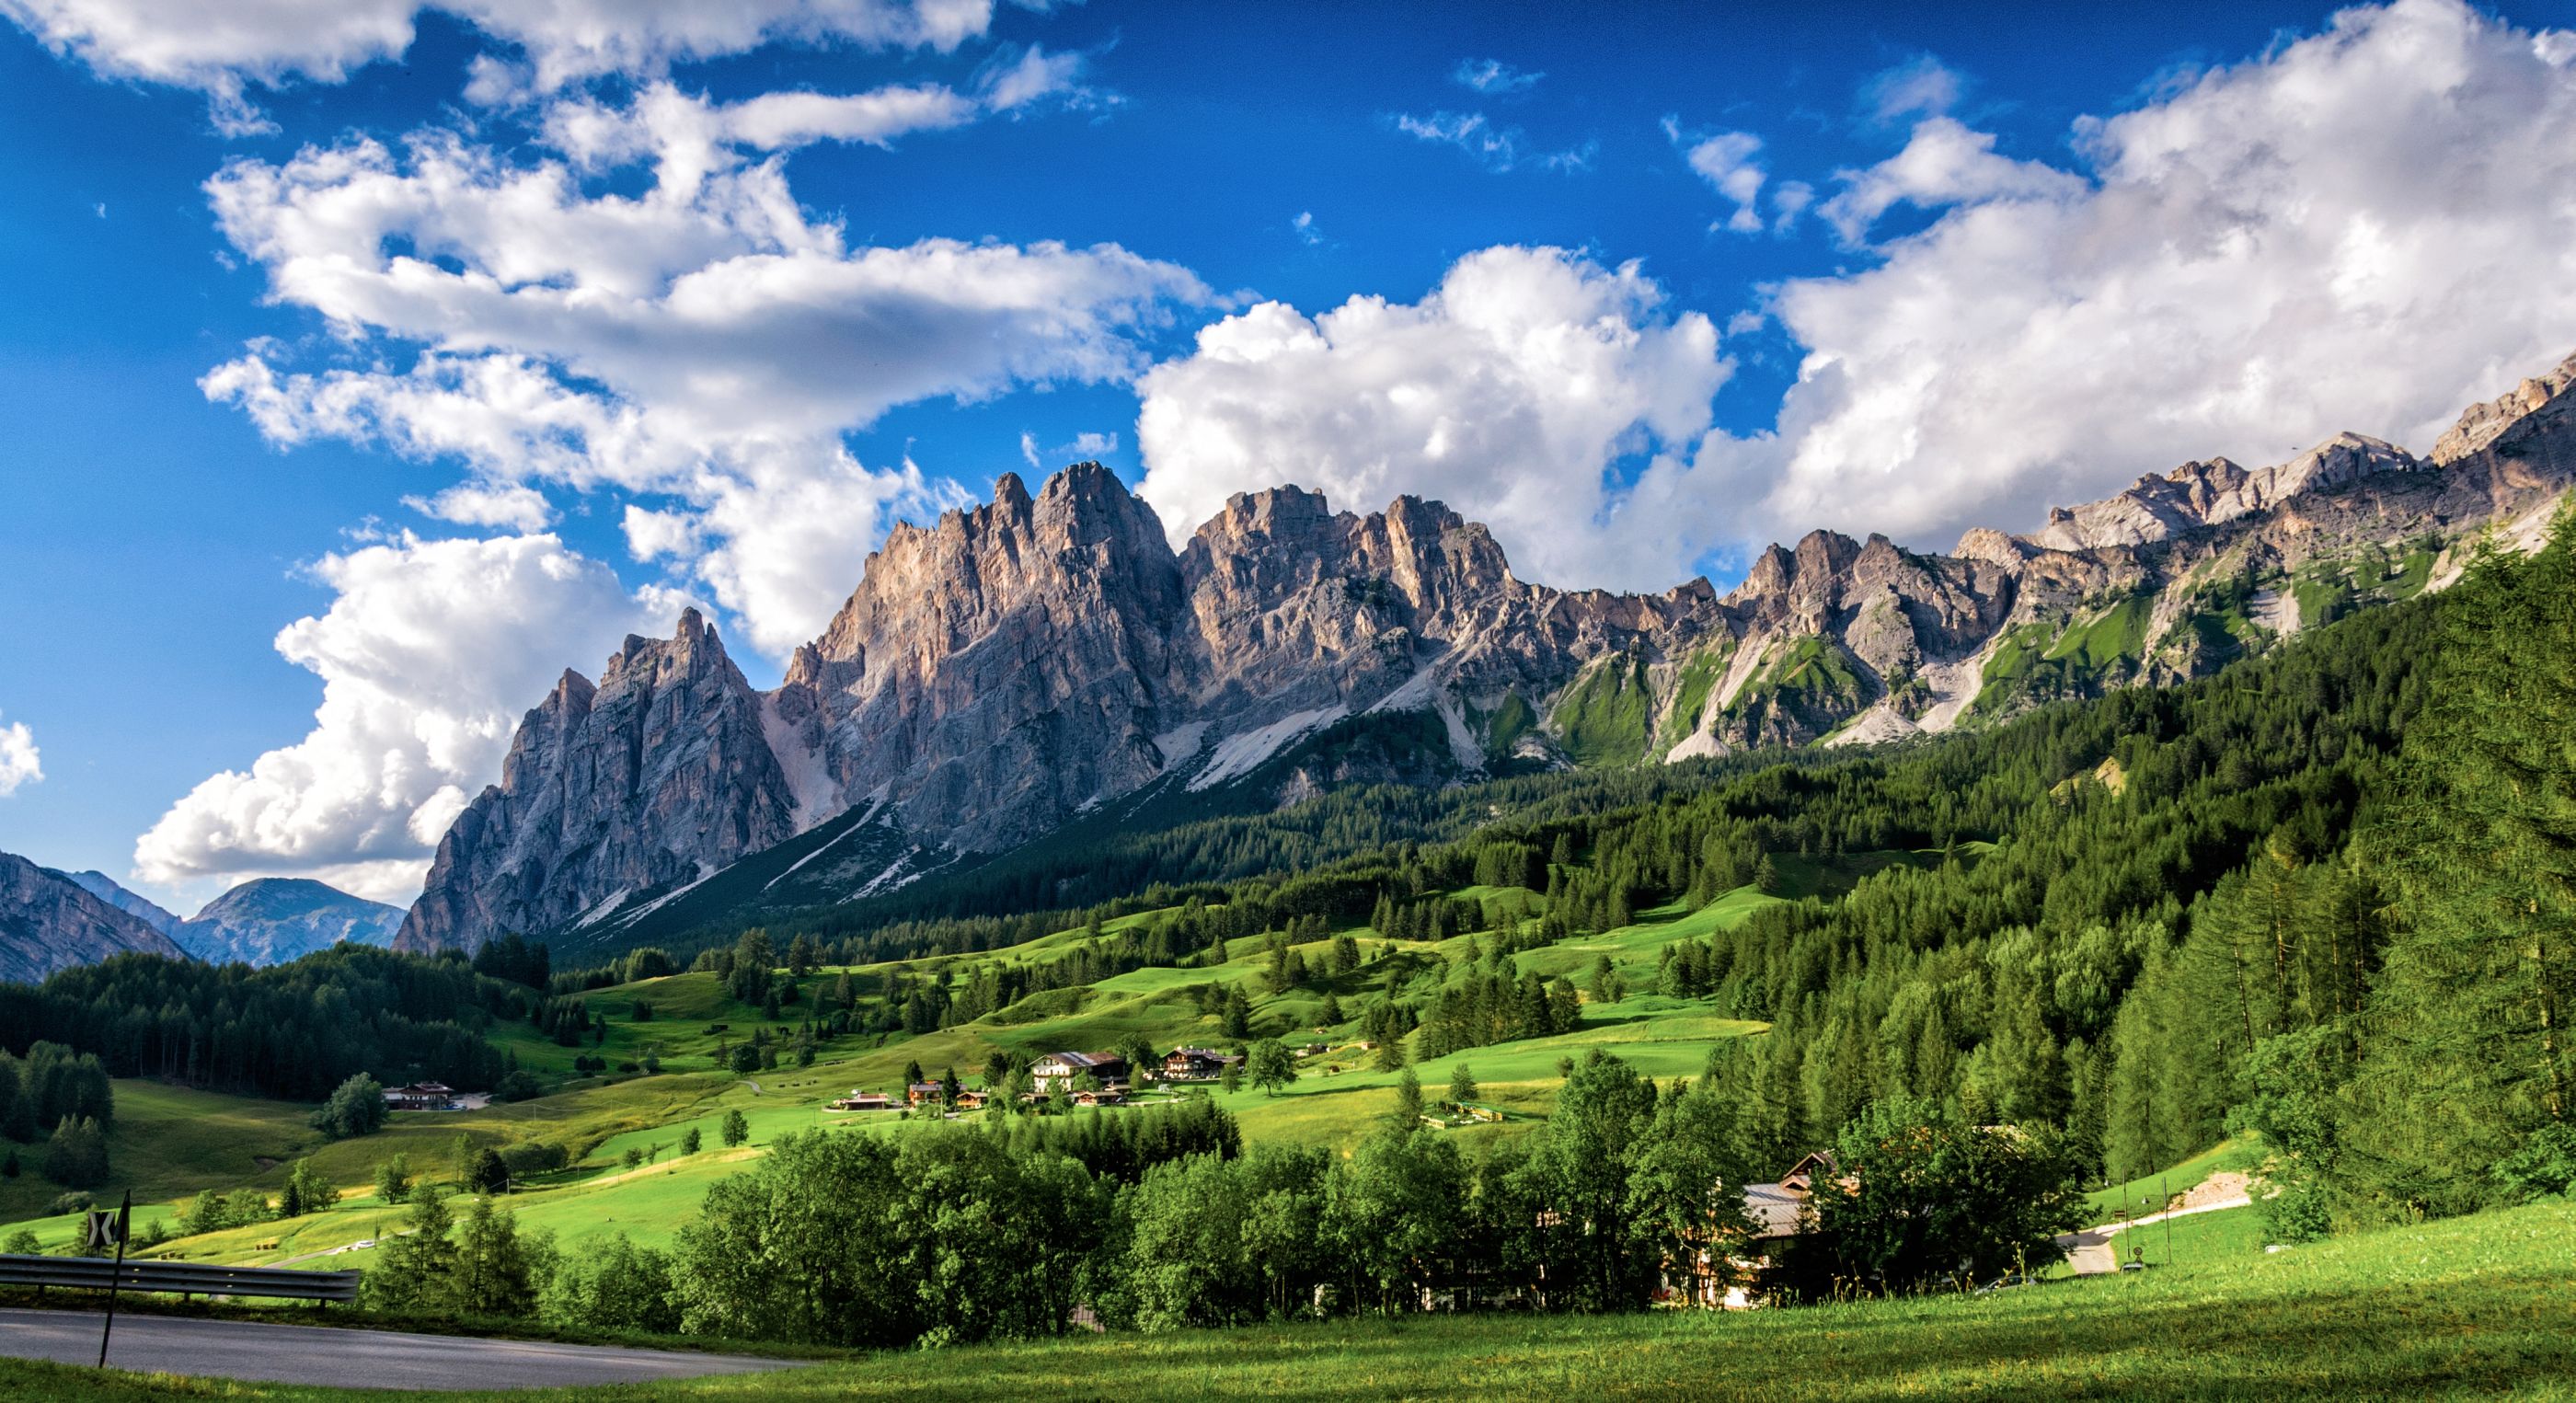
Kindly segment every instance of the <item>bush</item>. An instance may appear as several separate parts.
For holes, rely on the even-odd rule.
[[[682,1320],[674,1298],[670,1257],[659,1251],[635,1246],[621,1231],[604,1242],[585,1243],[581,1253],[561,1263],[540,1297],[541,1317],[556,1324],[607,1330],[631,1330],[665,1334],[678,1332]]]
[[[57,1216],[84,1211],[95,1204],[95,1196],[87,1192],[68,1192],[57,1196],[48,1204],[47,1216]]]
[[[352,1138],[372,1133],[382,1127],[388,1115],[381,1084],[364,1072],[346,1078],[310,1119],[310,1124],[333,1140]]]
[[[2576,1126],[2558,1124],[2543,1127],[2532,1135],[2520,1150],[2496,1164],[2494,1173],[2520,1200],[2565,1195],[2576,1195]]]
[[[520,1178],[552,1172],[563,1168],[569,1161],[568,1151],[561,1145],[539,1140],[511,1145],[500,1152],[500,1158],[512,1177]]]

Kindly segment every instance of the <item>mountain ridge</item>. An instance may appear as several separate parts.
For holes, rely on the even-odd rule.
[[[241,883],[223,893],[170,933],[190,953],[211,963],[243,962],[258,965],[282,964],[345,941],[377,945],[389,944],[406,915],[405,909],[363,899],[312,879],[260,878]]]
[[[168,935],[144,919],[99,898],[70,876],[42,867],[21,856],[0,851],[0,983],[36,983],[56,971],[126,953],[148,953],[181,958],[186,952]]]
[[[1151,785],[1230,786],[1261,770],[1279,802],[1357,777],[1440,783],[1530,765],[1642,764],[1772,745],[1885,741],[2000,717],[2050,698],[2187,679],[2342,612],[2438,587],[2457,571],[2461,546],[2493,525],[2521,541],[2576,476],[2570,362],[2464,414],[2426,458],[2363,435],[2337,434],[2284,463],[2249,470],[2223,458],[2185,464],[2015,535],[1977,527],[1945,556],[1823,530],[1765,550],[1724,597],[1702,578],[1655,595],[1560,589],[1519,581],[1490,532],[1439,503],[1408,496],[1361,515],[1292,485],[1236,495],[1174,551],[1155,513],[1098,463],[1073,464],[1032,492],[1006,472],[989,502],[893,529],[824,633],[794,654],[779,688],[754,692],[695,610],[668,640],[630,637],[595,686],[573,671],[522,722],[501,781],[475,798],[442,840],[424,893],[403,922],[397,948],[472,947],[500,932],[574,932],[599,942],[747,858],[834,823],[830,838],[761,884],[761,904],[829,904],[968,854],[1001,852]],[[1338,767],[1284,765],[1322,735],[1418,713],[1411,752]]]

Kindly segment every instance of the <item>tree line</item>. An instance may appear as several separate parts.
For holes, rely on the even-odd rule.
[[[1782,1247],[1759,1244],[1743,1201],[1742,1093],[1722,1072],[1661,1086],[1597,1049],[1570,1071],[1549,1121],[1530,1136],[1470,1149],[1420,1122],[1418,1086],[1346,1159],[1318,1147],[1243,1143],[1212,1102],[1115,1117],[925,1125],[896,1138],[807,1132],[777,1141],[748,1171],[717,1183],[668,1251],[614,1237],[567,1255],[485,1197],[462,1220],[435,1195],[417,1195],[405,1235],[391,1239],[365,1289],[379,1308],[501,1314],[532,1310],[561,1324],[861,1347],[895,1347],[1062,1334],[1090,1324],[1148,1331],[1349,1313],[1401,1313],[1507,1299],[1552,1312],[1636,1309],[1663,1294],[1706,1304]],[[1828,1180],[1800,1257],[1772,1263],[1781,1291],[1904,1290],[1983,1279],[2052,1259],[2052,1234],[2073,1221],[2075,1169],[2057,1136],[1981,1130],[1924,1103],[1890,1102],[1845,1129],[1844,1153],[1869,1168],[1851,1192]]]

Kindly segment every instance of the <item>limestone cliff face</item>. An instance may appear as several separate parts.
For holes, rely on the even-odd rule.
[[[1185,666],[1169,628],[1183,601],[1180,570],[1153,514],[1104,469],[1089,463],[1056,475],[1033,499],[1015,474],[1002,477],[990,505],[944,515],[929,529],[900,525],[867,564],[859,586],[809,653],[799,655],[777,706],[804,719],[797,739],[829,774],[843,804],[889,797],[915,831],[986,849],[1037,835],[1090,802],[1121,794],[1156,775],[1164,762],[1152,738]]]
[[[2438,587],[2490,523],[2528,543],[2576,471],[2576,361],[2464,416],[2428,459],[2349,433],[2268,468],[2196,461],[2050,518],[2029,535],[1974,529],[1946,556],[1821,531],[1764,552],[1724,598],[1701,579],[1652,596],[1557,590],[1520,581],[1486,528],[1416,497],[1357,515],[1293,485],[1235,496],[1175,553],[1154,513],[1099,464],[1075,464],[1031,492],[1015,474],[999,479],[991,503],[893,530],[822,637],[796,652],[777,691],[754,695],[694,613],[671,641],[630,640],[595,687],[573,673],[523,723],[501,780],[456,820],[401,937],[409,948],[475,944],[501,931],[607,931],[733,860],[797,839],[712,890],[751,887],[753,903],[801,904],[881,891],[959,853],[1000,851],[1127,796],[1250,784],[1278,803],[1342,781],[1442,782],[1523,764],[1644,764],[1764,745],[1885,740],[2003,716],[2044,700],[2195,675],[2342,611]]]
[[[761,701],[726,655],[715,631],[689,609],[668,641],[629,636],[595,685],[569,670],[546,700],[523,719],[497,785],[484,789],[442,837],[423,896],[410,910],[394,943],[401,949],[474,948],[499,933],[544,933],[593,914],[606,917],[624,900],[695,880],[792,835],[793,796],[764,731]]]
[[[144,920],[102,900],[64,874],[40,867],[21,856],[0,852],[0,982],[35,983],[60,970],[127,953],[146,953],[178,958],[184,953],[168,936]]]

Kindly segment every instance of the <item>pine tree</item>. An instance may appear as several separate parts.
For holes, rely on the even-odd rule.
[[[2567,718],[2576,715],[2576,518],[2563,513],[2550,544],[2526,566],[2481,559],[2448,601],[2439,678],[2400,755],[2397,802],[2383,806],[2373,845],[2385,857],[2402,918],[2369,1001],[2370,1044],[2352,1090],[2343,1139],[2361,1190],[2389,1211],[2458,1212],[2497,1201],[2508,1191],[2493,1171],[2537,1131],[2576,1120],[2576,1051],[2566,1024],[2576,1013],[2576,762],[2565,741]]]
[[[490,1197],[478,1198],[465,1217],[454,1254],[448,1297],[453,1308],[467,1314],[519,1317],[534,1306],[535,1293],[528,1259],[519,1236],[514,1215],[498,1208]]]
[[[388,1237],[379,1248],[377,1264],[361,1278],[364,1303],[372,1310],[396,1313],[443,1311],[451,1306],[458,1252],[450,1237],[454,1219],[439,1193],[427,1190],[416,1193],[402,1233]]]
[[[1409,1128],[1419,1123],[1423,1113],[1423,1101],[1420,1080],[1414,1068],[1406,1067],[1396,1087],[1395,1101],[1389,1113],[1389,1121],[1398,1127]]]

